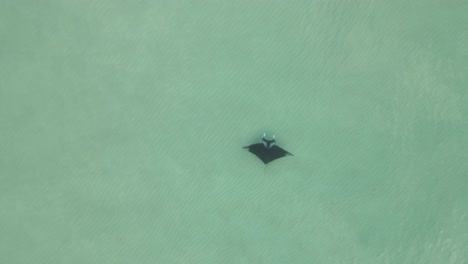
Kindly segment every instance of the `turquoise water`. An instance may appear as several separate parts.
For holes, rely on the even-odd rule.
[[[0,5],[0,131],[0,263],[331,263],[468,263],[467,123],[468,11],[467,1],[241,1],[139,1],[4,1]],[[269,164],[264,175],[264,164],[240,147],[259,141],[263,132],[277,135],[277,143],[295,155]]]

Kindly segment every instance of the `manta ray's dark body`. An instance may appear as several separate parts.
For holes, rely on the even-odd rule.
[[[265,133],[263,137],[261,143],[258,143],[254,144],[244,147],[243,148],[249,151],[258,157],[264,164],[268,164],[270,162],[283,157],[288,156],[293,156],[293,154],[292,154],[280,147],[276,145],[275,135],[274,137],[273,135],[273,139],[269,140],[265,139]]]

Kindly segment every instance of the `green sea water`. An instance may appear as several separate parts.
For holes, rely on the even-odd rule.
[[[205,264],[279,263],[468,264],[468,140],[467,135],[468,3],[462,0],[276,1],[162,1],[158,0],[6,1],[0,2],[0,264],[110,263]],[[241,147],[260,141],[263,133],[276,134],[278,144],[295,155],[272,162],[267,167]]]

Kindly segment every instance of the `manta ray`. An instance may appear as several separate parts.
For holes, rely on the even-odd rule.
[[[275,134],[271,140],[266,139],[266,134],[264,133],[261,143],[256,143],[242,148],[245,149],[257,156],[265,165],[277,159],[288,156],[294,156],[291,153],[276,145]]]

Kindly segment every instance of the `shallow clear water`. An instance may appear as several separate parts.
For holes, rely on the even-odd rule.
[[[204,1],[139,1],[6,1],[0,5],[0,55],[0,263],[434,263],[467,263],[468,241],[467,97],[468,7],[465,1],[294,1]],[[278,144],[296,155],[276,161],[266,166],[240,147],[259,141],[263,132],[277,135]]]

